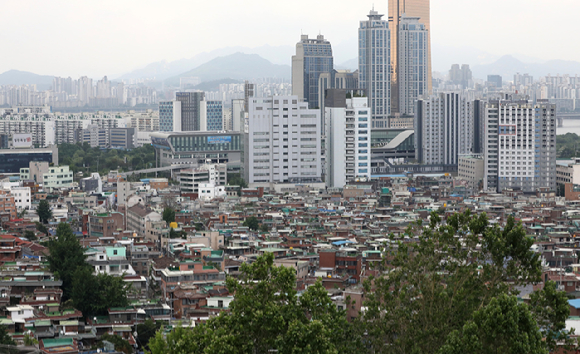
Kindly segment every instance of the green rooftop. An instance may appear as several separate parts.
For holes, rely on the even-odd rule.
[[[46,348],[51,348],[61,346],[65,346],[69,345],[72,346],[74,342],[73,343],[73,338],[57,338],[55,339],[43,339],[42,341],[45,349]]]

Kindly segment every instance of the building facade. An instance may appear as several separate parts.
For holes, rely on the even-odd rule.
[[[204,105],[201,120],[202,118],[201,130],[206,131],[219,131],[224,130],[223,117],[223,106],[222,101],[204,101],[203,103]]]
[[[557,179],[556,170],[556,106],[540,99],[536,105],[526,102],[498,101],[488,103],[486,111],[484,150],[485,154],[485,168],[484,189],[501,191],[507,188],[520,189],[525,192],[535,192],[539,188],[546,188],[555,192]]]
[[[327,186],[342,188],[349,181],[361,178],[370,179],[371,175],[371,129],[370,125],[372,113],[369,104],[369,98],[360,97],[347,99],[345,91],[344,102],[333,107],[326,106],[325,111],[326,142],[325,147],[325,181]]]
[[[329,41],[324,39],[324,35],[318,35],[316,39],[309,39],[307,35],[302,35],[300,41],[296,45],[296,54],[292,58],[292,94],[307,102],[309,108],[320,108],[319,95],[319,82],[320,74],[325,73],[331,73],[333,69],[333,58],[331,45]]]
[[[391,108],[391,113],[402,113],[399,108],[400,77],[399,64],[399,56],[400,47],[399,34],[401,19],[402,15],[419,18],[419,22],[423,25],[426,31],[427,51],[427,92],[431,91],[432,84],[431,63],[430,26],[430,0],[392,0],[388,2],[389,12],[389,20],[391,32],[391,69],[393,74],[391,78],[392,81],[391,90],[392,103]]]
[[[194,164],[219,163],[240,164],[241,139],[241,134],[237,132],[185,132],[163,133],[159,132],[151,134],[151,140],[154,147],[156,149],[160,167],[169,166],[179,164]]]
[[[204,92],[176,92],[176,100],[181,102],[181,131],[198,131],[202,130],[201,123],[202,111],[203,113],[202,102],[204,99]]]
[[[371,128],[386,128],[387,119],[391,112],[390,108],[391,104],[391,83],[390,32],[387,20],[382,20],[382,15],[373,10],[369,13],[367,21],[361,21],[358,32],[359,64],[359,87],[365,90],[366,94],[369,99],[370,108],[372,113]]]
[[[159,102],[159,130],[165,132],[178,132],[182,131],[181,126],[181,101],[174,100],[172,101],[163,101]]]
[[[473,101],[458,93],[441,93],[416,102],[416,110],[414,123],[416,159],[426,165],[457,165],[459,155],[472,153],[474,141],[474,116]]]
[[[249,103],[248,120],[244,127],[243,155],[242,160],[243,176],[247,183],[315,183],[321,181],[322,168],[321,163],[321,126],[320,110],[308,108],[308,104],[300,100],[298,96],[275,96],[266,98],[252,98]]]
[[[418,17],[410,17],[403,15],[400,20],[398,38],[398,73],[399,109],[398,113],[402,115],[414,115],[415,102],[418,98],[428,93],[428,80],[429,76],[428,72],[429,68],[428,63],[428,41],[429,35],[425,26],[420,22]]]

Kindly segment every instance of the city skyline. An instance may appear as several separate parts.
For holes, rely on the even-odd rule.
[[[292,47],[300,33],[315,35],[322,33],[332,42],[337,64],[355,58],[358,21],[374,6],[372,1],[356,2],[332,1],[334,10],[343,7],[349,11],[334,11],[333,16],[323,16],[331,3],[325,0],[313,4],[302,1],[282,3],[272,7],[260,0],[240,4],[235,2],[206,3],[202,5],[199,17],[186,9],[200,5],[174,1],[169,6],[131,1],[120,2],[74,2],[62,0],[56,2],[44,3],[10,2],[2,7],[12,15],[0,24],[3,33],[12,33],[1,38],[4,46],[18,48],[0,62],[0,73],[13,69],[48,75],[77,77],[87,75],[94,78],[106,75],[113,79],[127,72],[161,60],[173,61],[226,47],[241,46],[254,48],[266,45]],[[473,1],[467,9],[460,0],[442,0],[431,4],[432,47],[457,48],[456,52],[460,55],[462,44],[493,55],[518,54],[545,60],[555,59],[574,60],[580,56],[580,50],[564,46],[562,41],[546,39],[559,37],[556,33],[571,31],[574,8],[580,9],[580,4],[570,1],[562,1],[556,6],[532,0],[524,8],[514,1],[505,2],[499,0]],[[217,15],[207,17],[207,13],[220,14],[222,25],[205,36],[192,36],[191,44],[175,34],[181,31],[193,32],[212,29]],[[558,22],[559,26],[519,26],[512,19],[513,13],[519,13],[531,23],[554,23]],[[387,14],[387,2],[374,2],[375,10]],[[23,18],[36,26],[24,26],[15,20]],[[531,43],[543,42],[542,50]],[[494,18],[494,26],[489,26],[488,18]],[[435,50],[433,54],[434,70],[437,60]],[[561,6],[566,6],[567,12],[558,11]],[[302,11],[303,6],[308,5],[309,11]],[[244,14],[244,21],[239,20],[239,14]],[[184,11],[174,11],[177,6]],[[462,32],[456,28],[468,28]],[[496,11],[499,5],[503,11]],[[76,50],[70,50],[72,44]]]

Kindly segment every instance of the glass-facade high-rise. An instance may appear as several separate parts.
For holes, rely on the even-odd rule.
[[[223,130],[223,106],[222,101],[207,101],[206,110],[207,127],[207,131],[219,131]]]
[[[181,131],[181,101],[160,101],[159,104],[159,121],[160,131],[170,132]]]
[[[181,131],[201,131],[201,102],[204,98],[204,92],[176,92],[176,100],[181,102]]]
[[[398,39],[399,43],[398,56],[399,85],[398,89],[399,107],[399,113],[402,115],[413,115],[417,99],[428,93],[428,63],[427,50],[428,32],[423,24],[419,22],[419,17],[409,17],[403,15],[399,24]]]
[[[368,16],[369,20],[360,22],[358,44],[359,42],[359,87],[365,91],[369,100],[369,104],[371,108],[371,128],[384,128],[388,127],[388,117],[390,114],[391,99],[390,46],[390,31],[388,25],[388,21],[382,19],[383,15],[379,15],[376,11],[372,10]]]
[[[418,17],[420,23],[422,23],[427,31],[427,90],[430,91],[432,86],[431,61],[430,28],[430,0],[389,0],[389,18],[391,33],[391,70],[392,74],[391,95],[391,113],[400,113],[399,106],[399,69],[398,63],[399,57],[399,48],[398,33],[401,16],[405,14],[410,17]]]
[[[318,35],[316,39],[309,39],[307,35],[302,35],[301,41],[296,44],[296,54],[292,58],[292,90],[293,94],[307,101],[309,108],[319,108],[320,104],[319,99],[320,95],[319,88],[319,78],[322,73],[331,73],[331,83],[334,79],[333,74],[333,61],[332,50],[330,42],[324,39],[324,36]]]

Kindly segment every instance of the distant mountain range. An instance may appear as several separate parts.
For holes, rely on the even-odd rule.
[[[224,79],[229,79],[240,80],[262,78],[281,78],[286,80],[290,80],[291,74],[291,66],[274,64],[256,54],[235,53],[231,55],[216,58],[191,70],[172,77],[165,80],[165,85],[178,86],[180,77],[199,77],[202,82]]]
[[[119,77],[120,80],[127,79],[152,79],[161,81],[178,75],[187,71],[191,70],[216,58],[226,56],[237,53],[253,54],[257,54],[263,58],[275,64],[289,65],[291,62],[291,57],[294,53],[294,48],[291,46],[270,46],[267,45],[255,48],[243,47],[227,47],[208,52],[204,52],[188,59],[182,59],[170,62],[166,61],[162,61],[149,64],[143,68],[132,71]]]
[[[15,70],[10,70],[0,74],[0,85],[11,85],[36,84],[38,90],[42,91],[50,89],[53,83],[53,76],[41,75],[35,74],[30,72]]]
[[[157,81],[150,83],[161,87],[162,81],[165,85],[178,86],[180,77],[198,76],[203,83],[196,88],[204,90],[210,90],[216,87],[221,83],[232,83],[261,78],[271,77],[282,78],[286,80],[291,80],[291,66],[279,64],[283,62],[289,63],[294,50],[292,46],[284,46],[276,47],[264,46],[259,48],[231,47],[200,54],[190,59],[183,59],[171,62],[162,61],[150,64],[143,68],[131,72],[120,77],[115,80],[128,79],[143,79],[148,78]],[[496,59],[492,56],[482,52],[474,52],[470,55],[459,56],[456,63],[461,64],[477,63],[471,66],[474,78],[485,80],[489,74],[501,75],[505,81],[512,81],[514,73],[529,74],[536,79],[542,76],[559,74],[580,75],[580,62],[560,60],[554,60],[543,62],[530,57],[507,55]],[[39,90],[48,90],[52,86],[53,76],[47,75],[40,75],[25,71],[11,70],[0,74],[0,85],[11,85],[36,84]],[[358,69],[357,58],[352,59],[335,65],[336,69],[348,69],[353,71]],[[437,66],[443,74],[447,72],[443,68],[453,61],[451,53],[444,62],[439,62]],[[257,54],[245,53],[250,51],[263,52],[267,57]],[[242,50],[239,52],[230,53],[237,48]]]
[[[514,74],[519,73],[523,74],[527,73],[531,75],[536,79],[542,76],[552,75],[552,76],[568,74],[571,75],[580,75],[580,62],[560,60],[553,60],[542,63],[525,63],[508,54],[500,58],[496,61],[490,64],[472,66],[473,77],[485,80],[489,74],[501,75],[506,81],[513,81]]]

